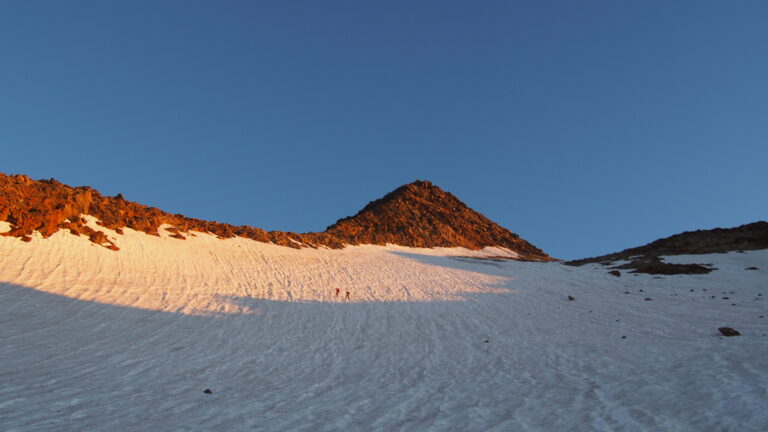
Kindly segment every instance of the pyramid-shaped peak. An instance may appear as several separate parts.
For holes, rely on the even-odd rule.
[[[395,244],[414,247],[454,247],[459,246],[471,249],[480,249],[487,246],[495,246],[507,248],[516,252],[524,259],[546,260],[550,259],[544,252],[469,207],[452,194],[425,180],[418,181],[401,186],[379,199],[369,203],[354,216],[341,219],[324,231],[347,244]]]

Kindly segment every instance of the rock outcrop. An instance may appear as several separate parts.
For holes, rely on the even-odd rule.
[[[98,219],[98,224],[121,233],[124,227],[158,236],[158,228],[164,224],[170,225],[171,237],[183,240],[189,231],[209,232],[225,239],[237,236],[294,248],[317,247],[341,248],[346,245],[369,244],[392,244],[415,247],[464,247],[477,250],[487,246],[499,246],[513,250],[526,260],[553,260],[547,254],[508,230],[494,223],[468,207],[451,194],[425,181],[418,181],[401,187],[382,198],[370,203],[355,216],[341,219],[322,233],[268,232],[258,228],[206,221],[174,214],[126,200],[121,193],[114,197],[104,196],[90,187],[70,187],[53,179],[36,181],[26,176],[0,174],[0,220],[10,223],[11,230],[1,235],[17,237],[27,241],[35,230],[47,238],[62,228],[75,235],[85,235],[93,242],[114,250],[118,247],[101,232],[88,226],[82,215],[90,215]]]
[[[46,238],[60,229],[68,229],[73,235],[87,235],[92,242],[114,249],[118,248],[104,234],[89,227],[81,216],[88,215],[95,217],[100,225],[119,232],[124,227],[158,236],[158,229],[163,223],[175,227],[175,234],[192,230],[212,233],[222,238],[241,236],[264,242],[272,242],[276,244],[292,247],[301,242],[301,237],[293,233],[269,232],[256,228],[211,222],[168,213],[156,208],[125,200],[121,193],[114,197],[103,196],[97,191],[89,187],[70,187],[53,179],[36,181],[24,175],[0,175],[0,220],[9,222],[12,230],[2,235],[25,238],[37,230]]]
[[[697,264],[676,264],[663,262],[662,258],[654,256],[649,257],[639,257],[634,259],[628,263],[614,267],[615,269],[632,270],[630,273],[642,273],[656,275],[702,274],[707,274],[717,269],[705,265]]]
[[[570,261],[566,264],[579,265],[590,263],[629,259],[636,256],[655,257],[667,255],[722,253],[736,251],[768,249],[768,221],[759,221],[732,228],[717,228],[709,230],[699,230],[681,233],[660,239],[643,246],[627,249],[619,252],[601,256]]]
[[[713,271],[705,266],[697,264],[681,265],[663,263],[659,257],[667,255],[687,255],[730,252],[737,251],[768,249],[768,222],[759,221],[732,228],[719,228],[686,232],[660,239],[646,245],[629,249],[619,252],[601,256],[570,261],[565,264],[577,266],[592,263],[611,263],[618,260],[627,260],[631,262],[615,268],[632,269],[637,273],[662,274],[701,274]]]

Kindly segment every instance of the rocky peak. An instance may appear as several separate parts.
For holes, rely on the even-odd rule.
[[[471,249],[480,249],[487,246],[501,246],[515,251],[525,259],[546,260],[551,259],[544,252],[470,208],[456,197],[427,181],[416,181],[398,188],[383,197],[368,204],[356,215],[341,219],[327,229],[326,233],[346,243],[355,244],[395,244],[414,247],[454,247],[459,246]]]

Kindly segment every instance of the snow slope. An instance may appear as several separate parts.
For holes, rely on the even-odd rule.
[[[655,278],[649,275],[610,276],[602,266],[567,267],[558,263],[535,263],[476,259],[512,252],[491,248],[481,251],[364,246],[335,250],[291,249],[237,238],[222,240],[200,233],[183,241],[125,230],[125,235],[110,234],[122,250],[114,252],[63,232],[27,243],[0,236],[0,431],[185,431],[190,430],[407,431],[768,431],[768,317],[768,251],[668,258],[670,262],[711,262],[719,269],[711,274]],[[716,328],[728,325],[742,332],[740,337],[720,338]],[[335,289],[351,292],[351,302],[335,297]]]

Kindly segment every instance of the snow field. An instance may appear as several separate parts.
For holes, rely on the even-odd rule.
[[[221,240],[200,232],[184,241],[126,230],[125,236],[108,232],[122,250],[114,252],[64,232],[28,243],[0,236],[0,378],[0,429],[9,431],[280,430],[319,431],[357,430],[638,431],[768,431],[768,320],[764,297],[768,294],[768,251],[668,258],[669,262],[712,262],[718,270],[708,275],[668,276],[658,279],[648,275],[609,276],[603,266],[568,267],[561,264],[482,260],[470,257],[509,253],[495,248],[482,251],[365,246],[335,250],[291,249],[240,239]],[[743,336],[719,338],[718,326],[734,326]],[[335,298],[335,288],[351,291],[351,302]]]

